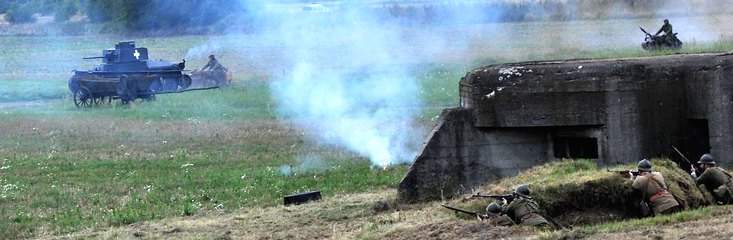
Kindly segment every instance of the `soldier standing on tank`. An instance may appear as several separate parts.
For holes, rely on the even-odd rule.
[[[707,153],[702,155],[698,163],[702,171],[698,178],[696,170],[693,166],[690,174],[695,178],[696,184],[701,185],[699,189],[705,189],[712,193],[716,201],[720,204],[728,204],[733,203],[733,183],[731,179],[731,175],[723,169],[715,166],[714,158],[709,154]]]
[[[531,191],[527,185],[524,184],[517,187],[513,194],[515,198],[512,202],[507,204],[507,199],[503,198],[501,199],[502,203],[502,212],[511,218],[515,223],[528,226],[549,227],[549,222],[542,216],[537,203],[530,197]]]
[[[673,28],[668,19],[664,19],[663,22],[664,23],[655,35],[656,37],[659,33],[664,32],[665,35],[663,35],[664,39],[665,42],[669,45],[671,45],[673,42],[673,36],[674,38],[673,32]]]
[[[214,55],[209,55],[209,60],[207,64],[201,69],[201,71],[205,71],[208,67],[210,71],[222,70],[222,67],[221,65],[215,57]]]
[[[668,214],[679,211],[679,204],[671,193],[669,193],[663,177],[661,173],[652,171],[652,163],[648,160],[644,159],[638,162],[639,175],[635,177],[630,173],[632,181],[633,179],[632,187],[641,200],[646,202],[650,207],[652,211],[655,215]]]
[[[493,202],[487,206],[486,210],[487,214],[485,215],[477,215],[477,218],[479,221],[488,220],[491,225],[496,226],[510,226],[515,225],[515,222],[509,217],[501,212],[501,206],[497,203]]]

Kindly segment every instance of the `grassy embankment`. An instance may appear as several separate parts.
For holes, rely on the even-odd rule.
[[[266,79],[259,71],[229,65],[238,74],[235,88],[159,96],[158,101],[78,110],[70,102],[65,83],[70,65],[85,70],[97,63],[82,62],[78,57],[92,55],[109,46],[110,39],[106,37],[79,37],[59,38],[37,37],[2,37],[0,41],[4,46],[17,45],[0,56],[6,68],[13,66],[16,70],[0,72],[3,87],[0,91],[0,101],[19,101],[59,99],[63,101],[36,106],[0,109],[0,186],[0,238],[25,238],[72,232],[87,228],[101,228],[169,217],[233,211],[241,208],[278,205],[284,195],[316,188],[329,198],[345,192],[361,192],[393,188],[406,171],[407,166],[395,166],[385,171],[372,168],[367,160],[344,150],[311,143],[302,130],[288,120],[277,118]],[[418,67],[414,74],[422,86],[422,99],[429,106],[454,106],[458,103],[456,83],[465,72],[476,66],[500,62],[551,59],[645,56],[664,53],[648,53],[633,49],[602,53],[585,52],[571,53],[559,48],[549,52],[490,59],[474,59],[463,65],[448,65],[428,64]],[[178,37],[162,39],[140,39],[138,44],[149,47],[155,58],[173,59],[184,54],[183,50],[205,41],[204,37]],[[689,47],[684,51],[728,51],[733,48],[731,42]],[[441,109],[426,108],[421,121],[428,128]],[[222,62],[248,62],[243,56],[232,54],[221,57]],[[279,167],[292,164],[294,172],[289,175],[282,174]],[[189,62],[194,66],[203,65],[203,57]]]
[[[439,202],[433,202],[405,205],[394,201],[396,193],[392,190],[384,190],[347,194],[329,197],[322,201],[296,206],[276,206],[239,209],[229,214],[200,214],[190,217],[172,218],[98,230],[88,229],[69,235],[68,238],[101,238],[132,239],[136,238],[171,239],[226,239],[230,237],[258,239],[313,239],[485,239],[489,238],[518,239],[536,238],[545,239],[569,238],[616,239],[629,239],[633,236],[643,236],[653,238],[660,236],[674,239],[689,238],[690,234],[710,237],[700,230],[715,232],[716,236],[732,236],[720,230],[729,228],[725,220],[733,211],[733,207],[719,206],[696,208],[672,215],[638,219],[624,213],[632,204],[626,205],[618,200],[631,198],[628,192],[631,182],[627,177],[601,169],[589,160],[554,162],[536,167],[480,189],[490,193],[503,193],[512,189],[519,183],[529,183],[534,192],[534,196],[545,211],[550,212],[553,208],[576,204],[603,204],[602,208],[588,208],[585,220],[600,219],[605,221],[583,224],[570,224],[583,209],[565,208],[562,216],[554,215],[555,219],[569,228],[558,230],[542,230],[529,227],[491,227],[470,217],[442,208]],[[677,184],[681,181],[690,181],[683,171],[667,160],[654,159],[655,169],[664,173],[667,184]],[[479,211],[491,200],[464,197],[447,201],[451,205]],[[603,198],[587,199],[579,196],[580,191],[589,195],[601,193]],[[684,198],[689,194],[673,187],[673,193]],[[626,169],[634,166],[612,166],[616,169]]]

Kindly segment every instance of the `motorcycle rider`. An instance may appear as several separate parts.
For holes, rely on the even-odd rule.
[[[214,55],[209,55],[209,60],[205,66],[201,69],[201,71],[205,71],[208,67],[209,69],[209,71],[213,71],[222,70],[223,68],[223,67],[215,57]]]
[[[674,41],[673,28],[668,19],[664,19],[663,22],[664,23],[655,35],[656,37],[659,33],[664,32],[665,36],[663,34],[664,40],[668,46],[671,46]]]

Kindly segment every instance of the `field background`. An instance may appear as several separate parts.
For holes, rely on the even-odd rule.
[[[184,238],[229,237],[235,228],[235,238],[297,238],[301,236],[318,236],[334,238],[378,238],[422,225],[455,220],[454,215],[435,211],[430,203],[408,206],[402,211],[384,211],[393,209],[395,188],[409,166],[373,167],[367,159],[352,152],[316,141],[290,119],[278,115],[269,85],[278,69],[287,71],[277,39],[266,39],[256,34],[236,35],[153,37],[136,37],[113,35],[77,36],[0,36],[0,226],[0,239],[71,237],[106,238],[167,238],[169,232]],[[426,136],[442,109],[458,106],[457,82],[471,69],[484,65],[507,62],[564,59],[648,56],[675,52],[644,53],[640,47],[643,37],[638,26],[655,32],[662,23],[656,18],[477,24],[459,26],[416,26],[404,28],[400,37],[406,42],[431,40],[446,41],[444,36],[460,36],[463,44],[425,52],[421,49],[403,49],[421,61],[406,62],[420,85],[420,102],[412,106],[422,110],[417,122]],[[92,69],[98,62],[81,57],[94,56],[122,40],[135,40],[138,46],[148,47],[150,57],[178,61],[185,58],[190,71],[204,65],[207,52],[194,50],[216,43],[216,52],[220,61],[234,72],[234,84],[231,88],[162,95],[156,101],[78,109],[72,103],[66,82],[74,70]],[[733,15],[676,17],[671,20],[685,45],[681,52],[731,51],[733,30],[727,26]],[[289,208],[280,207],[283,195],[319,189],[326,200],[320,203]]]

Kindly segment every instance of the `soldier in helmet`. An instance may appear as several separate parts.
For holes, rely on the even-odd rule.
[[[214,71],[223,69],[223,67],[218,61],[215,57],[214,55],[209,55],[209,60],[205,66],[201,69],[201,71],[205,71],[207,68],[211,71]]]
[[[663,177],[661,173],[652,171],[652,165],[650,161],[646,159],[639,161],[638,166],[639,175],[634,179],[633,174],[632,177],[633,180],[632,187],[637,195],[644,201],[649,204],[652,213],[656,215],[673,213],[679,211],[679,204],[671,193],[669,193]]]
[[[485,215],[477,215],[478,220],[482,221],[487,219],[492,225],[497,226],[510,226],[515,225],[514,221],[509,217],[501,212],[501,206],[497,203],[493,202],[487,206],[486,210],[487,214]]]
[[[665,36],[674,34],[673,33],[673,29],[671,24],[670,24],[668,19],[664,19],[663,22],[664,23],[662,26],[655,35],[657,35],[660,33],[664,32],[665,34]]]
[[[531,191],[527,185],[524,184],[517,187],[513,194],[515,198],[512,202],[507,204],[507,200],[503,198],[501,199],[502,203],[502,212],[509,216],[514,222],[518,224],[530,226],[549,227],[549,222],[542,216],[537,203],[530,197]]]
[[[655,35],[655,36],[662,32],[664,32],[665,35],[663,35],[665,42],[668,42],[666,43],[671,44],[673,41],[673,29],[671,24],[670,24],[668,19],[664,19],[663,22],[664,23],[662,26]]]
[[[716,167],[714,159],[711,154],[707,154],[702,155],[698,163],[702,172],[699,176],[694,167],[691,170],[691,175],[695,178],[697,185],[702,185],[699,189],[706,189],[711,192],[715,199],[720,204],[728,204],[733,203],[733,182],[731,182],[731,175],[720,167]]]

